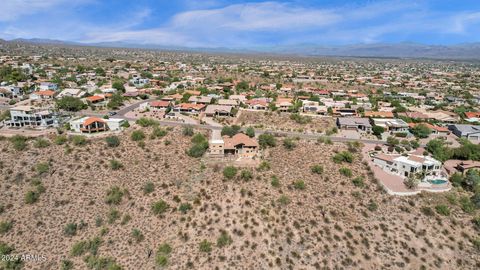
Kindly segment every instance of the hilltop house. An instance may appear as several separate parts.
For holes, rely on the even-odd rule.
[[[174,106],[173,108],[173,112],[177,112],[191,114],[197,115],[202,111],[204,110],[205,106],[206,105],[200,104],[181,103],[179,104]]]
[[[205,110],[205,116],[209,117],[220,116],[232,116],[232,111],[233,107],[231,106],[222,105],[218,105],[210,104],[212,105],[208,105]]]
[[[259,145],[255,139],[251,138],[246,135],[242,133],[238,133],[232,137],[227,136],[223,136],[222,139],[214,139],[209,142],[209,151],[210,155],[217,155],[224,156],[233,155],[235,156],[253,158],[258,154],[259,149]]]
[[[10,109],[11,120],[5,121],[5,125],[12,127],[43,127],[41,128],[54,126],[58,124],[58,122],[56,118],[51,111],[44,109],[40,109],[29,106],[18,106]]]
[[[394,132],[392,133],[408,132],[409,126],[404,120],[400,119],[377,118],[376,118],[373,119],[374,125],[383,127],[385,131]]]
[[[112,118],[108,119],[104,119],[96,117],[83,117],[76,119],[70,121],[70,128],[76,132],[83,133],[93,133],[106,131],[110,130],[112,131],[121,130],[123,125],[127,122],[123,119]]]
[[[399,175],[403,177],[407,177],[412,174],[419,173],[424,173],[424,175],[434,176],[438,175],[439,177],[441,174],[441,169],[442,163],[434,158],[427,156],[411,154],[407,155],[395,155],[379,154],[373,157],[373,162],[385,171],[394,174]]]
[[[368,118],[362,118],[349,117],[345,118],[337,118],[337,124],[338,128],[346,130],[354,130],[366,132],[370,132],[372,128],[372,126]]]
[[[480,126],[471,125],[455,124],[454,125],[450,125],[449,124],[448,129],[452,131],[452,133],[461,138],[467,138],[467,139],[479,141],[480,139]]]

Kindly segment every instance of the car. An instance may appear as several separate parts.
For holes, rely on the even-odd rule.
[[[109,112],[108,113],[109,116],[113,116],[117,114],[117,112],[113,111]]]

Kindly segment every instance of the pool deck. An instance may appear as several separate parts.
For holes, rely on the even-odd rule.
[[[374,174],[375,178],[379,180],[380,184],[383,186],[387,193],[391,195],[402,196],[410,196],[418,194],[423,191],[432,192],[442,192],[449,191],[452,187],[450,183],[443,185],[432,185],[421,183],[419,185],[415,190],[409,189],[404,185],[402,177],[388,173],[373,163],[372,158],[367,154],[374,149],[374,145],[369,144],[363,147],[362,152],[363,160],[366,161]]]

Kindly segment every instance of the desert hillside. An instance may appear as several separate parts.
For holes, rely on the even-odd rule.
[[[475,213],[466,213],[460,208],[461,192],[456,190],[443,194],[423,194],[413,197],[392,197],[383,192],[353,146],[342,144],[324,144],[312,141],[291,141],[287,150],[278,138],[277,145],[264,151],[264,160],[258,168],[229,168],[187,156],[186,151],[192,144],[190,136],[184,135],[181,127],[160,132],[143,128],[144,137],[130,134],[118,135],[119,141],[102,138],[72,139],[64,142],[63,137],[27,141],[25,150],[6,139],[0,140],[1,158],[0,201],[1,245],[13,249],[10,254],[31,254],[44,255],[46,260],[25,262],[22,269],[308,269],[478,269],[480,265],[480,250],[473,243],[478,235],[472,222]],[[331,157],[343,151],[353,152],[353,162],[335,163]]]

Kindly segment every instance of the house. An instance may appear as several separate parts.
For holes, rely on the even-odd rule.
[[[420,124],[424,125],[430,129],[433,135],[443,135],[445,136],[451,133],[447,127],[444,127],[433,125],[429,123],[409,123],[409,127],[412,128]]]
[[[355,130],[363,132],[370,132],[372,128],[372,126],[368,118],[361,118],[350,117],[346,118],[337,118],[337,122],[336,120],[337,125],[340,129],[349,130]]]
[[[96,117],[84,117],[76,119],[70,121],[70,128],[76,132],[83,133],[93,133],[107,131],[109,130],[114,131],[121,130],[123,125],[126,123],[126,120],[116,118],[104,119]]]
[[[86,94],[85,91],[84,91],[80,89],[67,88],[60,92],[57,96],[57,98],[62,98],[67,96],[69,97],[73,97],[80,98],[84,96]]]
[[[209,153],[212,155],[219,155],[226,156],[230,155],[247,158],[252,158],[258,155],[259,149],[259,145],[255,139],[251,138],[246,135],[242,133],[238,133],[232,137],[226,135],[221,138],[223,139],[217,139],[209,141]]]
[[[154,111],[161,110],[165,110],[169,108],[171,106],[171,102],[169,101],[165,101],[159,100],[161,101],[154,101],[147,103],[149,108],[153,110]]]
[[[230,95],[229,98],[231,100],[235,100],[241,103],[243,103],[247,100],[246,96],[242,95]]]
[[[177,112],[190,114],[194,114],[196,115],[203,111],[205,107],[205,105],[201,104],[179,103],[181,104],[179,104],[174,106],[173,111],[173,112]]]
[[[480,122],[480,112],[465,112],[465,120],[471,123],[478,122]]]
[[[395,133],[408,132],[409,126],[404,120],[400,119],[390,118],[391,119],[385,118],[375,118],[373,119],[374,125],[383,127],[386,131],[392,132]]]
[[[150,80],[147,78],[135,77],[128,81],[136,87],[143,87],[148,84],[149,84]]]
[[[348,117],[353,116],[357,116],[357,112],[356,109],[350,108],[337,108],[333,109],[333,115],[335,116]]]
[[[429,156],[418,155],[414,154],[400,155],[396,155],[378,154],[373,157],[373,163],[383,169],[384,171],[404,177],[408,177],[412,174],[418,173],[422,173],[429,176],[440,176],[442,175],[441,171],[442,163],[439,161]]]
[[[364,113],[364,117],[379,118],[393,118],[394,116],[393,112],[377,111],[365,111]]]
[[[42,91],[37,91],[30,94],[30,99],[33,100],[46,100],[53,99],[55,95],[55,92],[51,90],[40,90]]]
[[[105,101],[105,96],[101,95],[96,95],[92,96],[85,98],[86,101],[91,103],[92,104],[98,104]]]
[[[479,141],[480,139],[480,126],[474,125],[455,124],[453,125],[449,125],[448,128],[452,133],[461,138],[466,138],[472,140]]]
[[[302,103],[302,106],[303,112],[308,113],[312,113],[316,114],[325,115],[328,113],[328,110],[326,106],[320,105],[319,106],[319,102],[313,101],[306,101]]]
[[[222,105],[236,107],[240,104],[239,103],[237,100],[227,99],[219,99],[218,101],[218,105]]]
[[[293,104],[293,100],[290,98],[277,98],[277,99],[275,103],[276,108],[277,107],[279,111],[283,112],[287,112]]]
[[[58,85],[54,83],[48,82],[42,82],[39,87],[39,90],[42,91],[48,91],[46,90],[57,91],[58,89]]]
[[[247,105],[249,109],[254,110],[260,110],[264,111],[267,110],[268,106],[268,102],[266,100],[262,99],[251,99],[253,100],[248,100],[245,102]]]
[[[208,105],[205,110],[205,116],[209,117],[220,116],[232,116],[232,111],[233,107],[232,106],[218,105],[210,104],[212,105]]]
[[[16,98],[21,96],[21,88],[16,86],[4,86],[0,87],[0,97],[3,97]]]
[[[188,99],[188,103],[189,102],[193,104],[210,104],[212,100],[212,97],[206,96],[192,96]]]
[[[33,127],[47,127],[54,126],[58,124],[56,118],[50,110],[40,109],[29,106],[18,106],[10,109],[10,120],[4,122],[6,125],[12,127],[26,127],[24,126]]]

